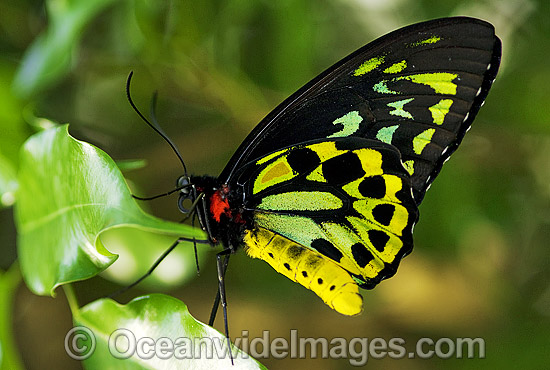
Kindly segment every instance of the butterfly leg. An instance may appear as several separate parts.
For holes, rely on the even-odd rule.
[[[228,347],[228,349],[232,364],[233,364],[233,358],[231,350],[231,344],[229,335],[227,315],[227,302],[225,290],[225,274],[228,266],[230,255],[234,251],[230,248],[224,250],[217,254],[217,263],[218,285],[218,289],[214,303],[209,320],[209,324],[211,327],[214,323],[217,312],[220,302],[221,302],[223,312],[224,320],[224,326]]]
[[[138,279],[129,285],[107,296],[107,298],[113,298],[123,293],[137,285],[146,278],[151,275],[158,266],[178,244],[185,241],[204,244],[209,244],[209,241],[205,240],[198,240],[195,238],[190,238],[180,237],[160,256],[157,259],[147,272]]]
[[[220,292],[219,285],[217,291],[217,292],[214,303],[212,308],[211,313],[209,320],[209,326],[213,325],[216,317],[220,302]],[[220,278],[219,272],[218,275],[218,280],[222,279],[223,281],[225,274],[225,272],[227,268],[229,260],[229,256],[231,252],[225,252],[231,250],[229,249],[220,252],[217,256],[219,262],[220,257],[218,256],[225,256],[225,258],[223,262],[223,276]],[[225,286],[225,283],[222,284]]]

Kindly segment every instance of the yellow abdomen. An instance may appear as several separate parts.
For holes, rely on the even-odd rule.
[[[326,304],[341,314],[352,316],[362,312],[362,296],[358,293],[359,288],[348,272],[326,257],[315,251],[261,227],[258,227],[254,230],[248,230],[244,235],[245,250],[250,257],[262,259],[271,265],[275,270],[316,293]]]

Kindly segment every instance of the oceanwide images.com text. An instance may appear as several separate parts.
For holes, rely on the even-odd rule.
[[[485,342],[483,338],[420,338],[413,344],[408,344],[404,338],[395,337],[387,339],[378,337],[372,338],[322,338],[300,337],[297,330],[290,330],[290,337],[272,337],[266,329],[260,337],[249,338],[249,331],[243,331],[240,337],[235,338],[234,344],[243,351],[232,350],[234,358],[246,358],[250,356],[257,359],[270,358],[280,359],[285,358],[318,358],[347,359],[352,366],[363,366],[371,359],[391,358],[395,359],[412,358],[430,359],[435,357],[444,359],[453,358],[485,358]],[[222,337],[179,338],[159,337],[138,337],[130,329],[120,328],[110,334],[107,345],[110,354],[117,359],[128,359],[134,356],[144,360],[155,358],[162,359],[203,359],[228,358],[227,341]],[[84,360],[92,356],[96,348],[96,338],[92,330],[79,325],[68,332],[65,338],[65,348],[69,356],[75,359]]]

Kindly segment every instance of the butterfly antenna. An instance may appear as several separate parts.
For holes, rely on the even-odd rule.
[[[168,136],[164,132],[160,125],[158,123],[155,116],[155,109],[157,97],[157,93],[155,92],[152,99],[151,106],[151,121],[148,120],[140,111],[134,103],[131,96],[130,89],[131,81],[133,74],[133,70],[129,74],[126,85],[126,90],[127,98],[130,104],[133,109],[146,124],[150,127],[166,141],[170,146],[174,152],[177,156],[181,163],[184,171],[185,176],[187,177],[187,171],[186,166],[180,153],[176,146]]]
[[[192,184],[185,184],[169,191],[164,193],[149,197],[141,197],[133,195],[132,196],[133,198],[144,201],[154,200],[155,199],[170,195],[181,190],[192,186]]]

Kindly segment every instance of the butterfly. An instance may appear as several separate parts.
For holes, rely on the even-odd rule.
[[[344,315],[358,315],[362,310],[362,298],[358,288],[369,289],[395,274],[400,262],[413,248],[413,228],[418,219],[418,207],[445,162],[458,147],[487,96],[498,70],[501,56],[501,43],[492,25],[482,20],[465,17],[451,17],[422,22],[396,30],[366,45],[329,68],[297,91],[268,114],[247,136],[218,177],[182,175],[178,180],[180,210],[197,217],[211,244],[224,246],[217,259],[219,288],[210,321],[212,325],[221,300],[227,327],[224,275],[231,255],[242,247],[249,256],[263,260],[281,274],[313,291],[331,308]],[[193,207],[186,209],[183,203],[190,199]]]

